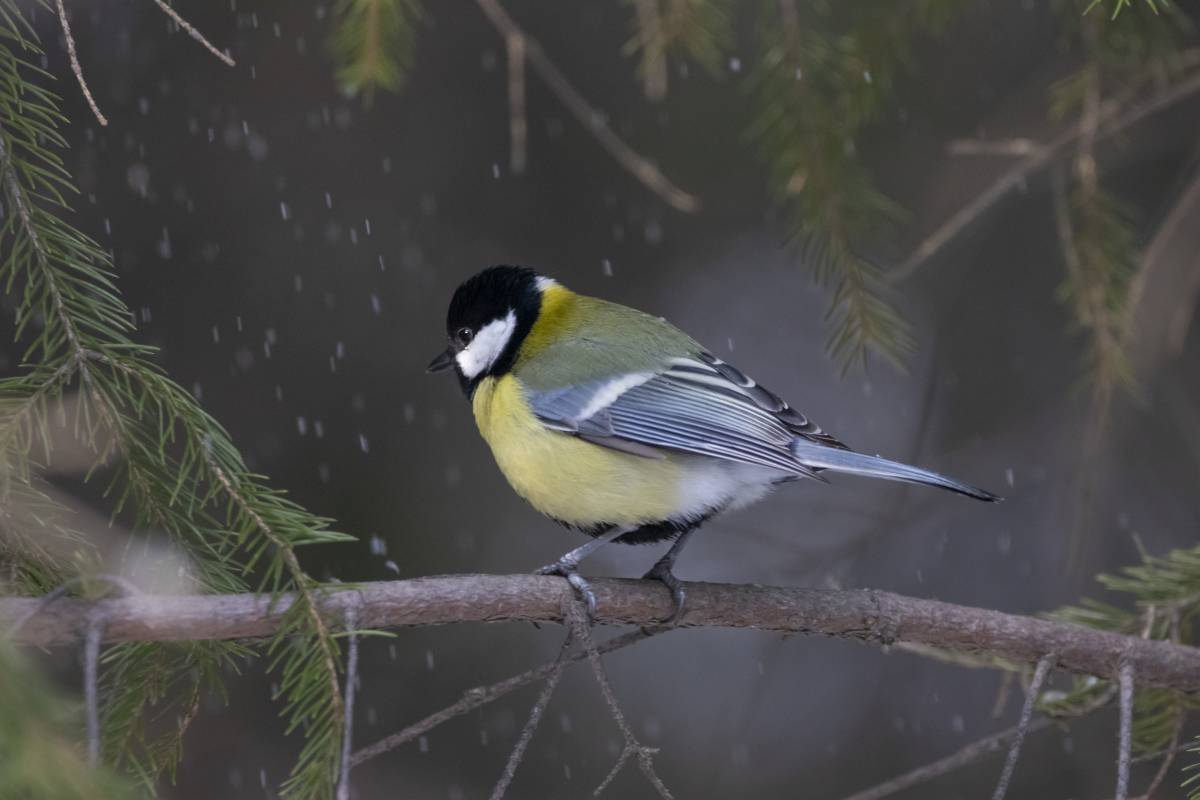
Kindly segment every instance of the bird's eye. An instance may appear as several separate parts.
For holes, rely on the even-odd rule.
[[[456,337],[463,346],[467,345],[473,340],[474,333],[470,327],[463,327],[458,330]]]

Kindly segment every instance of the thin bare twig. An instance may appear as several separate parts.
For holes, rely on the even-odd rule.
[[[508,62],[508,92],[510,127],[510,170],[515,176],[525,173],[527,159],[527,125],[525,79],[526,43],[524,34],[516,33],[505,37]]]
[[[502,773],[490,796],[491,800],[502,800],[515,775],[516,771],[533,736],[568,663],[566,659],[575,635],[573,627],[568,628],[557,657],[554,662],[542,690],[531,708],[529,717],[521,732]]]
[[[616,698],[600,655],[590,633],[590,622],[581,602],[576,602],[567,607],[567,621],[586,652],[596,679],[612,716],[624,738],[623,752],[619,764],[628,758],[625,751],[630,751],[636,755],[641,770],[647,780],[664,800],[673,800],[673,796],[655,770],[652,757],[655,749],[642,745],[631,728]]]
[[[1038,663],[1029,685],[1014,736],[1011,743],[992,800],[1003,800],[1006,794],[1018,760],[1023,741],[1030,728],[1034,708],[1042,686],[1057,658],[1055,654],[1047,654]]]
[[[788,56],[794,61],[798,61],[800,54],[800,17],[795,0],[780,0],[779,5],[780,20],[783,28],[785,45]]]
[[[1037,152],[1042,146],[1035,140],[1023,137],[993,140],[977,139],[961,139],[951,140],[947,146],[948,154],[954,156],[1026,156]]]
[[[674,185],[655,165],[635,151],[616,134],[604,119],[600,112],[594,109],[548,57],[538,42],[516,24],[497,0],[475,0],[482,11],[507,41],[515,35],[524,39],[526,59],[560,101],[615,159],[624,168],[665,202],[682,212],[695,212],[701,207],[698,198]]]
[[[1007,704],[1010,693],[1016,676],[1014,672],[1007,671],[1002,674],[1000,686],[998,688],[991,714],[992,717],[998,719],[1002,716]]]
[[[626,743],[613,766],[605,777],[592,793],[592,797],[600,797],[607,788],[620,773],[629,758],[634,752],[633,748],[627,743]]]
[[[1159,767],[1145,791],[1136,800],[1152,800],[1153,795],[1158,791],[1167,776],[1176,756],[1180,749],[1180,739],[1186,716],[1181,705],[1176,705],[1176,720],[1170,742],[1162,754],[1163,759]],[[1139,759],[1131,759],[1131,763],[1136,761]]]
[[[93,614],[88,622],[84,651],[84,684],[89,766],[94,768],[99,765],[101,746],[101,735],[99,719],[98,680],[98,668],[103,625],[102,618],[97,614]]]
[[[1134,682],[1134,667],[1129,661],[1121,662],[1118,675],[1120,717],[1118,739],[1119,750],[1117,763],[1118,767],[1115,800],[1127,800],[1131,759]]]
[[[525,686],[547,678],[555,669],[558,662],[552,662],[485,687],[477,687],[469,690],[456,702],[391,735],[353,754],[350,760],[354,766],[415,739],[441,724],[494,701]],[[599,652],[607,653],[635,644],[671,628],[637,629],[608,640],[598,647]],[[580,652],[567,660],[566,666],[571,666],[587,658],[587,652]]]
[[[1077,124],[1060,133],[1003,174],[985,190],[963,206],[923,240],[905,260],[886,275],[889,282],[896,283],[906,280],[927,263],[929,259],[1011,191],[1025,185],[1029,177],[1045,168],[1060,157],[1084,135],[1083,127]],[[1098,134],[1100,138],[1110,137],[1175,104],[1200,91],[1200,74],[1195,74],[1174,84],[1148,100],[1130,106],[1122,113],[1120,100],[1104,103],[1100,111],[1101,125]]]
[[[1126,340],[1122,345],[1128,350],[1138,378],[1148,378],[1156,368],[1182,353],[1200,293],[1200,271],[1197,267],[1198,254],[1194,244],[1194,229],[1191,223],[1200,211],[1200,172],[1196,172],[1179,194],[1141,255],[1137,270],[1130,283],[1128,304],[1129,320],[1125,330]]]
[[[951,755],[917,768],[845,798],[843,800],[880,800],[912,787],[922,784],[963,767],[987,755],[998,752],[1005,744],[1020,734],[1020,726],[1014,726],[971,743]],[[1025,735],[1046,729],[1053,724],[1053,719],[1040,717],[1027,726]]]
[[[961,768],[985,756],[999,751],[1002,746],[1021,732],[1018,725],[980,739],[965,746],[954,754],[917,768],[848,797],[843,800],[880,800],[907,789],[924,783]],[[1116,693],[1111,690],[1101,694],[1091,702],[1059,717],[1040,717],[1032,721],[1026,729],[1026,735],[1051,727],[1057,721],[1085,716],[1109,704]]]
[[[108,120],[100,110],[85,79],[77,54],[75,41],[72,32],[63,0],[56,0],[57,13],[62,31],[66,42],[71,69],[92,112],[101,126],[108,126]]]
[[[350,784],[349,780],[351,764],[353,717],[358,671],[359,641],[356,634],[357,622],[357,608],[351,607],[345,611],[345,628],[348,633],[348,653],[345,679],[343,737],[339,770],[340,774],[337,790],[337,800],[350,800]]]
[[[216,57],[224,63],[231,67],[237,66],[235,62],[227,53],[217,49],[214,45],[205,38],[202,33],[198,30],[163,0],[154,0],[161,10],[181,28]]]

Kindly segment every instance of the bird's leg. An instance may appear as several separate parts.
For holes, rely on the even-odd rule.
[[[635,529],[628,526],[619,526],[562,555],[559,559],[536,570],[536,574],[547,575],[558,575],[566,578],[571,585],[586,603],[589,619],[594,618],[597,605],[595,596],[588,582],[578,571],[579,562],[598,548]]]
[[[664,624],[671,624],[678,620],[682,613],[686,597],[686,592],[681,581],[673,573],[673,566],[675,561],[691,536],[698,529],[692,528],[680,534],[671,547],[652,567],[642,579],[659,581],[665,585],[672,595],[673,609],[671,615],[664,620]]]

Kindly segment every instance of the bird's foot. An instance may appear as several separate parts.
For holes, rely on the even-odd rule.
[[[597,600],[589,582],[578,572],[578,562],[567,558],[562,558],[557,561],[546,565],[536,570],[534,574],[545,575],[554,575],[564,577],[583,601],[586,606],[589,621],[594,620],[597,612]]]
[[[668,617],[664,619],[662,624],[667,625],[675,624],[680,618],[684,608],[686,597],[686,591],[682,582],[673,574],[671,563],[665,563],[665,559],[658,562],[643,576],[643,580],[653,580],[662,583],[671,593],[673,605],[673,611]]]

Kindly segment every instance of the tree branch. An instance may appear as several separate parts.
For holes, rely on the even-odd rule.
[[[1022,734],[1021,726],[1014,726],[970,743],[951,755],[920,767],[844,798],[844,800],[882,800],[902,791],[950,773],[987,755],[1000,752],[1002,747]],[[1053,725],[1055,720],[1042,716],[1024,728],[1024,735],[1037,732]]]
[[[358,751],[351,756],[350,765],[354,766],[417,738],[443,723],[503,697],[525,686],[547,678],[559,667],[557,660],[485,687],[475,687],[466,691],[458,701]],[[603,654],[627,647],[670,629],[660,628],[639,628],[608,640],[596,648],[599,653]],[[565,666],[569,666],[589,658],[590,654],[584,650],[567,659]]]
[[[964,205],[940,226],[925,238],[905,260],[886,275],[892,284],[904,281],[916,272],[934,255],[979,217],[1014,189],[1024,186],[1028,178],[1058,160],[1085,135],[1084,125],[1076,124],[1060,133],[1044,145],[1035,147],[1030,154],[1004,173],[988,188]],[[1122,111],[1121,103],[1105,102],[1099,110],[1098,138],[1106,138],[1119,133],[1157,112],[1173,105],[1200,91],[1200,73],[1182,80],[1147,100],[1132,105]]]
[[[832,590],[707,583],[687,583],[688,600],[681,626],[729,627],[818,634],[889,644],[906,641],[940,649],[999,658],[1008,662],[1033,665],[1047,653],[1057,653],[1059,670],[1108,677],[1125,661],[1135,670],[1139,685],[1200,692],[1200,649],[1087,628],[1082,626],[870,590]],[[330,627],[340,627],[347,607],[359,608],[359,625],[366,628],[514,620],[563,622],[562,603],[569,586],[557,577],[526,575],[457,575],[363,584],[317,596],[319,611]],[[295,596],[236,595],[140,596],[89,602],[63,598],[27,620],[17,635],[18,640],[42,646],[80,641],[90,610],[104,615],[106,641],[238,639],[270,636],[279,626]],[[598,602],[598,623],[652,625],[667,617],[672,608],[669,596],[658,583],[618,579],[591,580]],[[0,625],[21,618],[41,601],[37,598],[0,598]]]
[[[1053,654],[1048,654],[1039,661],[1028,687],[1016,731],[1006,757],[998,783],[993,795],[993,800],[1003,800],[1008,791],[1024,739],[1030,728],[1035,705],[1038,700],[1042,687],[1056,659]]]
[[[621,166],[672,207],[683,212],[695,212],[701,207],[698,198],[674,185],[655,165],[635,151],[620,138],[548,57],[538,42],[527,34],[512,18],[497,0],[477,0],[477,4],[508,43],[518,38],[523,42],[525,59],[567,109],[584,126]]]

